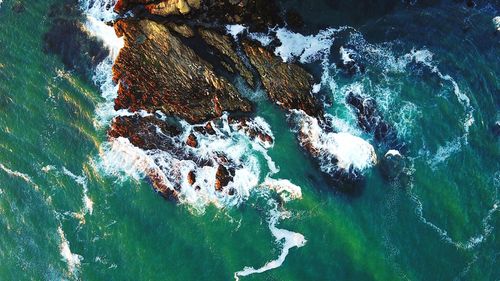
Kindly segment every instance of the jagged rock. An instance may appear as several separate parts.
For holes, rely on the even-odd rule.
[[[396,130],[384,120],[381,114],[378,110],[374,99],[362,97],[361,95],[350,92],[346,98],[347,103],[353,107],[357,116],[359,126],[366,132],[373,133],[377,141],[386,143],[391,148],[400,148],[403,146],[398,142]]]
[[[146,174],[148,175],[148,177],[152,184],[154,189],[159,193],[166,199],[171,200],[177,200],[178,198],[178,192],[173,188],[166,185],[163,180],[163,177],[159,174],[162,172],[154,169],[149,169]]]
[[[186,24],[166,23],[167,27],[186,38],[190,38],[194,37],[194,32],[191,27]]]
[[[186,14],[190,12],[192,8],[199,9],[201,4],[201,0],[166,0],[162,1],[152,0],[118,0],[113,10],[117,13],[122,14],[128,11],[134,7],[138,5],[145,5],[145,7],[151,14],[163,16],[183,14]]]
[[[118,0],[114,8],[115,12],[122,14],[139,6],[143,6],[151,14],[162,16],[168,16],[181,14],[197,21],[213,24],[215,22],[233,24],[248,24],[257,29],[263,30],[270,26],[275,26],[283,23],[275,0],[223,0],[165,0],[161,1],[149,0]]]
[[[221,53],[226,56],[234,63],[235,67],[251,87],[254,87],[254,78],[252,73],[245,65],[243,61],[240,56],[236,52],[232,41],[229,36],[220,34],[212,30],[201,28],[199,32],[204,41],[210,45],[215,48]]]
[[[188,137],[187,141],[186,142],[187,145],[194,148],[198,146],[198,142],[196,136],[194,134],[190,134]]]
[[[113,67],[114,82],[119,83],[118,96],[115,101],[115,109],[129,109],[130,111],[145,110],[151,113],[160,110],[166,114],[179,117],[191,123],[200,123],[221,116],[224,111],[250,112],[252,108],[251,103],[240,95],[232,84],[222,77],[216,75],[212,66],[198,56],[193,50],[186,46],[163,25],[149,20],[118,20],[115,24],[115,30],[118,36],[123,36],[125,43],[118,56]]]
[[[218,191],[222,191],[224,187],[228,185],[233,179],[233,177],[230,173],[228,169],[223,165],[219,165],[219,166],[216,173],[216,182],[215,189]]]
[[[196,182],[196,175],[194,171],[190,171],[188,174],[188,182],[191,186],[195,184],[194,183]]]
[[[269,133],[265,131],[265,129],[255,125],[249,127],[250,119],[246,117],[240,117],[238,118],[231,118],[230,117],[229,122],[236,125],[238,130],[243,132],[248,136],[249,136],[251,140],[255,140],[257,138],[263,143],[269,146],[270,146],[274,143],[274,139],[273,138]]]
[[[182,132],[175,126],[159,120],[152,116],[144,117],[137,115],[132,116],[120,116],[115,118],[112,123],[111,127],[108,132],[108,135],[113,138],[123,137],[128,138],[133,145],[142,149],[147,150],[155,149],[170,150],[173,145],[165,136],[171,136],[169,137],[177,136]],[[158,128],[162,134],[158,134]]]
[[[297,65],[283,62],[281,59],[270,52],[263,47],[249,41],[244,41],[243,44],[244,49],[252,64],[259,73],[263,84],[271,100],[278,104],[283,108],[289,110],[293,109],[302,110],[311,116],[318,117],[322,117],[323,111],[321,106],[311,93],[313,82],[312,76],[303,69]]]
[[[405,167],[405,162],[402,156],[399,151],[393,150],[389,150],[385,155],[381,162],[380,168],[382,176],[387,180],[394,180],[398,178],[402,174]]]

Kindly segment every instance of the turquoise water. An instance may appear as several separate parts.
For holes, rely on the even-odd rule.
[[[287,179],[302,189],[302,199],[285,203],[291,217],[279,221],[278,227],[302,234],[307,241],[303,247],[293,248],[280,268],[240,278],[247,280],[500,280],[499,195],[500,181],[499,140],[491,131],[492,124],[499,119],[500,98],[497,74],[500,69],[498,57],[499,37],[492,20],[498,13],[498,2],[482,3],[470,10],[460,3],[436,3],[425,7],[402,4],[393,10],[358,13],[343,17],[348,12],[317,1],[317,5],[297,4],[306,24],[306,32],[313,36],[325,28],[351,27],[333,34],[334,44],[327,58],[320,56],[306,65],[319,80],[324,71],[323,58],[328,61],[328,83],[322,83],[320,94],[328,96],[333,102],[327,111],[345,123],[348,130],[374,144],[379,159],[387,150],[357,128],[355,117],[343,101],[348,90],[357,90],[375,98],[385,119],[397,128],[399,136],[407,145],[407,179],[391,182],[383,180],[377,167],[367,169],[363,192],[356,198],[337,191],[322,176],[314,162],[303,153],[282,112],[258,93],[245,92],[258,104],[258,113],[271,127],[277,143],[267,152],[280,169],[272,178]],[[15,1],[5,0],[0,10],[0,280],[232,280],[235,273],[246,266],[259,267],[279,256],[282,246],[274,240],[267,221],[271,210],[267,196],[256,189],[247,201],[236,207],[220,209],[210,205],[202,214],[194,212],[191,207],[166,201],[156,194],[147,182],[108,174],[100,168],[103,145],[107,140],[106,126],[98,126],[96,110],[106,102],[97,86],[65,68],[59,57],[42,53],[42,37],[51,25],[46,13],[57,0],[33,1],[19,14],[10,10]],[[332,65],[339,59],[340,45],[358,54],[366,69],[365,74],[348,77]],[[263,156],[259,156],[262,181],[268,169]]]

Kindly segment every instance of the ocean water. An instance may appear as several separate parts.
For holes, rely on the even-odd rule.
[[[354,113],[344,100],[350,91],[374,99],[386,121],[395,126],[400,140],[407,145],[401,152],[406,161],[405,176],[393,181],[384,180],[377,165],[364,165],[368,160],[359,151],[336,149],[346,159],[363,167],[365,179],[359,195],[346,194],[322,176],[320,167],[302,151],[288,120],[294,118],[270,103],[261,89],[251,91],[240,81],[234,81],[242,93],[257,104],[258,126],[269,127],[276,140],[272,147],[252,142],[224,127],[219,134],[233,134],[229,143],[222,138],[206,147],[206,154],[216,149],[233,149],[231,156],[245,164],[236,187],[248,194],[235,202],[209,194],[202,198],[185,196],[182,204],[170,203],[154,192],[140,171],[155,157],[107,138],[106,130],[111,118],[125,112],[113,112],[111,104],[117,88],[109,82],[110,66],[122,43],[103,22],[114,17],[106,8],[107,1],[79,1],[84,15],[82,21],[89,33],[102,39],[111,54],[96,68],[93,82],[66,68],[58,56],[43,53],[43,35],[50,27],[49,8],[61,0],[23,1],[25,9],[18,14],[11,9],[19,0],[0,1],[0,280],[480,280],[500,280],[500,143],[491,126],[500,119],[499,46],[498,20],[500,4],[496,1],[477,1],[476,7],[470,9],[461,1],[375,1],[283,1],[283,6],[295,8],[305,20],[303,29],[275,28],[264,34],[250,34],[242,27],[228,27],[236,38],[246,35],[265,41],[273,39],[282,43],[273,51],[285,60],[303,63],[316,79],[315,92],[325,102],[336,131],[357,137],[372,146],[380,161],[388,151],[387,147],[359,129]],[[354,57],[366,70],[353,76],[345,74],[337,65]],[[326,132],[314,131],[321,145],[325,145]]]

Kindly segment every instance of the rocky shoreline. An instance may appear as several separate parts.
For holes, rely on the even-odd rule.
[[[377,161],[373,147],[358,138],[327,132],[329,127],[323,106],[313,92],[314,78],[306,70],[297,64],[284,61],[273,53],[271,49],[245,35],[237,41],[223,31],[224,24],[242,24],[250,30],[263,30],[284,23],[276,3],[272,1],[250,0],[217,1],[173,0],[161,1],[139,0],[119,0],[113,10],[122,17],[113,23],[116,35],[124,39],[124,46],[120,51],[113,66],[113,80],[118,86],[118,95],[114,103],[115,110],[127,110],[131,116],[121,116],[114,118],[108,133],[110,139],[125,138],[135,147],[174,157],[178,161],[188,160],[195,164],[190,171],[171,171],[174,167],[164,167],[167,173],[152,169],[146,172],[155,189],[166,198],[176,198],[183,187],[199,190],[197,171],[208,168],[214,169],[213,190],[232,196],[238,192],[230,186],[241,163],[227,155],[226,150],[199,157],[199,139],[208,137],[215,141],[228,137],[222,133],[227,126],[267,147],[273,146],[274,138],[268,129],[255,125],[255,107],[250,100],[244,97],[232,83],[234,76],[240,76],[252,89],[261,84],[269,99],[294,118],[289,118],[290,128],[296,132],[298,141],[306,153],[320,165],[325,176],[337,180],[341,174],[343,179],[356,178],[360,175],[358,170],[336,154],[341,147],[329,148],[330,143],[351,141],[363,147],[368,165],[374,165]],[[383,125],[366,124],[376,127],[375,132],[382,130],[380,140],[393,133]],[[352,105],[361,112],[365,109],[353,98]],[[156,159],[157,164],[163,160]]]

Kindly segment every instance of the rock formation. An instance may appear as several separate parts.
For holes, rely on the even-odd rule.
[[[263,84],[271,100],[283,108],[289,110],[294,109],[301,110],[314,117],[322,117],[323,113],[323,109],[311,93],[313,82],[312,76],[299,66],[289,63],[284,63],[281,59],[270,52],[263,47],[254,42],[246,41],[243,44],[244,49],[252,64],[258,71]]]
[[[149,112],[160,110],[165,114],[179,117],[191,123],[200,123],[221,116],[224,111],[250,112],[252,108],[250,102],[240,96],[234,86],[224,78],[216,75],[212,66],[198,56],[193,50],[186,46],[164,25],[148,20],[119,20],[115,25],[116,34],[125,38],[125,45],[120,52],[113,67],[114,80],[119,84],[118,97],[115,102],[115,109],[128,109],[132,111],[145,110]]]

